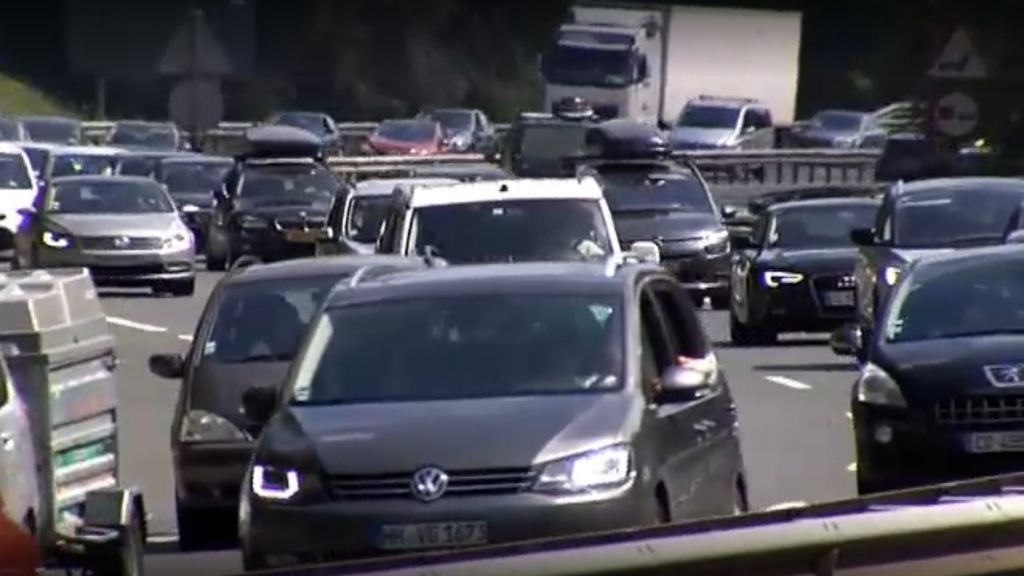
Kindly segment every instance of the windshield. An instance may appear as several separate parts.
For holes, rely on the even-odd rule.
[[[560,158],[582,154],[585,148],[586,135],[591,125],[559,124],[554,125],[532,125],[523,127],[519,153],[522,157],[531,158]]]
[[[294,165],[265,166],[259,168],[251,167],[245,172],[239,190],[239,197],[256,201],[275,200],[294,200],[298,202],[331,202],[339,186],[339,182],[329,170],[314,164]]]
[[[101,182],[93,180],[88,182],[75,182],[61,183],[56,186],[49,208],[49,212],[64,214],[123,214],[166,213],[174,211],[173,204],[159,185],[154,183],[109,181]]]
[[[775,248],[806,249],[831,248],[853,246],[850,236],[851,229],[872,228],[877,212],[877,206],[868,204],[852,206],[830,205],[794,207],[783,210],[777,214],[768,244]]]
[[[51,177],[56,177],[78,175],[110,175],[114,173],[118,163],[118,157],[111,155],[69,154],[57,154],[53,164]]]
[[[895,294],[886,326],[886,339],[891,342],[905,342],[946,338],[979,334],[1018,333],[1024,332],[1024,266],[1020,261],[1002,262],[997,266],[982,259],[972,265],[955,267],[935,273],[912,273],[900,286]]]
[[[610,48],[588,47],[558,44],[545,56],[543,68],[545,79],[552,84],[597,86],[602,87],[623,87],[629,85],[633,79],[633,53],[625,46]]]
[[[468,131],[472,129],[473,121],[473,112],[456,110],[439,110],[433,112],[430,116],[434,121],[438,122],[445,131],[449,133],[455,133]]]
[[[894,209],[895,244],[901,247],[957,247],[998,243],[1002,241],[1024,200],[1024,186],[1013,184],[980,184],[976,188],[968,189],[962,186],[954,188],[938,188],[906,193],[899,196]]]
[[[274,124],[289,126],[303,129],[318,135],[325,135],[329,133],[327,122],[323,116],[316,114],[309,114],[288,113],[279,115],[274,121]]]
[[[396,141],[417,142],[425,142],[434,140],[437,135],[437,125],[432,122],[385,122],[378,127],[377,136],[383,138]]]
[[[157,124],[149,125],[117,125],[109,138],[109,144],[120,146],[140,146],[151,148],[172,150],[176,149],[178,144],[176,135],[173,129],[169,126]]]
[[[117,173],[121,175],[149,177],[153,177],[160,159],[145,157],[127,157],[121,159],[118,166]]]
[[[0,119],[0,140],[13,141],[18,141],[22,140],[22,135],[19,124],[17,121],[9,119]]]
[[[293,389],[293,402],[323,404],[421,401],[604,392],[622,386],[625,329],[619,302],[615,297],[602,296],[521,294],[517,293],[422,298],[334,308],[323,315],[299,364]]]
[[[232,162],[219,163],[198,162],[194,163],[183,163],[163,164],[161,179],[172,195],[182,193],[208,193],[216,188],[220,187],[232,166]]]
[[[423,255],[428,247],[432,247],[438,256],[452,263],[463,263],[578,260],[611,252],[611,243],[599,203],[594,200],[556,200],[523,200],[458,204],[426,207],[415,209],[410,242],[417,254]]]
[[[26,162],[20,154],[0,154],[0,189],[32,189],[32,184],[29,172],[26,166]]]
[[[815,116],[814,123],[819,126],[827,130],[856,132],[861,129],[864,118],[862,114],[842,112],[824,112]]]
[[[234,284],[226,289],[217,311],[212,330],[207,341],[199,349],[203,350],[203,360],[228,364],[254,362],[289,362],[295,353],[306,327],[333,286],[342,279],[339,274]]]
[[[739,108],[733,107],[698,105],[686,105],[677,122],[677,127],[701,128],[732,129],[736,127],[740,112]]]
[[[622,213],[632,212],[671,211],[702,213],[713,213],[714,209],[710,199],[698,180],[691,178],[663,178],[653,177],[643,174],[627,174],[602,175],[604,195],[612,211],[617,217]]]
[[[54,120],[32,119],[26,119],[22,122],[29,137],[32,141],[59,144],[79,144],[81,137],[79,125],[73,122]]]
[[[345,231],[346,237],[358,242],[367,243],[376,242],[381,224],[384,220],[393,202],[390,196],[366,196],[353,198]]]

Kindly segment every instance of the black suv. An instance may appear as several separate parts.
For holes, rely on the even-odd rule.
[[[150,370],[160,377],[182,381],[171,430],[171,438],[180,546],[185,550],[231,546],[237,533],[237,499],[257,427],[240,413],[242,394],[255,383],[268,386],[280,385],[307,325],[336,284],[359,277],[368,279],[381,272],[421,265],[420,261],[386,256],[349,256],[299,260],[244,267],[241,262],[215,287],[198,322],[191,347],[185,355],[161,354],[150,357]]]
[[[313,255],[317,241],[328,237],[327,214],[337,195],[345,189],[341,181],[321,159],[321,139],[305,130],[283,126],[251,128],[246,136],[252,150],[237,159],[221,187],[214,191],[215,202],[204,248],[207,270],[222,270],[243,255],[252,255],[266,261]]]
[[[472,546],[659,524],[679,519],[736,514],[747,509],[747,489],[737,430],[737,411],[726,380],[685,288],[657,265],[624,264],[614,255],[604,263],[531,263],[437,267],[394,273],[333,294],[312,324],[283,389],[252,387],[243,398],[246,414],[266,424],[256,446],[241,498],[240,539],[246,570],[281,563],[353,558],[391,552]]]
[[[505,139],[502,149],[502,165],[505,170],[519,177],[560,177],[572,175],[572,167],[565,164],[565,158],[581,154],[585,149],[588,130],[600,123],[595,117],[579,118],[567,118],[545,113],[521,113],[511,125]]]

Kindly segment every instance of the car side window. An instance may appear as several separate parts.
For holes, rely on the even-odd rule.
[[[694,308],[691,300],[685,290],[676,282],[669,280],[658,280],[651,284],[651,290],[659,305],[666,328],[671,334],[671,339],[674,343],[673,354],[673,362],[676,357],[683,356],[690,358],[701,358],[707,355],[709,351],[709,346],[702,326]]]
[[[383,229],[378,242],[379,251],[383,253],[394,253],[396,247],[395,242],[399,232],[400,218],[401,211],[397,209],[392,209],[387,217],[384,221]]]
[[[754,222],[751,229],[751,237],[752,241],[755,246],[761,246],[763,245],[770,218],[768,215],[761,215]]]
[[[660,376],[673,362],[672,347],[663,323],[658,305],[652,293],[646,289],[641,292],[640,301],[641,359],[641,370],[642,384],[647,398],[653,398],[656,394]]]

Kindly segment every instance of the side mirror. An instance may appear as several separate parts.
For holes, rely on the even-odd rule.
[[[695,401],[711,394],[714,377],[714,368],[708,361],[698,360],[686,365],[674,365],[665,370],[661,377],[658,401],[664,403],[683,403]]]
[[[849,324],[838,329],[832,333],[829,339],[829,345],[834,354],[841,356],[857,356],[862,345],[862,333],[860,327],[855,324]]]
[[[728,220],[733,218],[737,215],[738,211],[736,207],[732,205],[727,204],[720,207],[720,214],[722,218]]]
[[[273,415],[277,406],[277,399],[278,393],[276,389],[272,387],[254,387],[249,389],[243,394],[242,401],[242,410],[245,416],[251,421],[256,424],[265,424]]]
[[[656,243],[649,241],[638,241],[630,245],[630,251],[638,257],[642,262],[655,264],[660,263],[660,248]]]
[[[148,367],[150,372],[162,378],[169,379],[181,379],[184,375],[185,361],[181,354],[156,354],[150,356],[148,362]]]
[[[850,231],[850,239],[855,245],[862,246],[871,246],[876,244],[873,229],[859,228]]]

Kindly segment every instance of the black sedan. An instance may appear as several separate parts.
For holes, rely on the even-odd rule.
[[[886,194],[874,225],[855,230],[851,234],[853,241],[861,247],[856,272],[857,321],[866,339],[870,341],[870,333],[874,328],[876,316],[904,268],[911,262],[921,257],[958,249],[1000,244],[1014,239],[1012,235],[1019,235],[1024,211],[1024,180],[1011,178],[968,178],[923,179],[911,183],[894,185]]]
[[[858,253],[850,238],[851,230],[871,225],[880,204],[875,198],[839,198],[802,200],[773,204],[759,213],[748,235],[734,236],[734,255],[731,272],[730,327],[731,340],[738,345],[773,344],[780,333],[830,331],[854,319],[854,271]]]
[[[923,484],[1024,470],[1024,251],[1018,246],[1000,246],[960,251],[917,261],[906,270],[881,317],[880,328],[867,343],[869,361],[864,365],[852,391],[852,415],[856,444],[858,489],[862,494]],[[862,344],[853,337],[833,342],[836,353],[850,353]]]
[[[183,219],[195,236],[198,250],[202,250],[213,207],[215,190],[219,189],[234,163],[232,158],[200,155],[183,155],[162,158],[155,167],[153,177],[166,186]]]

